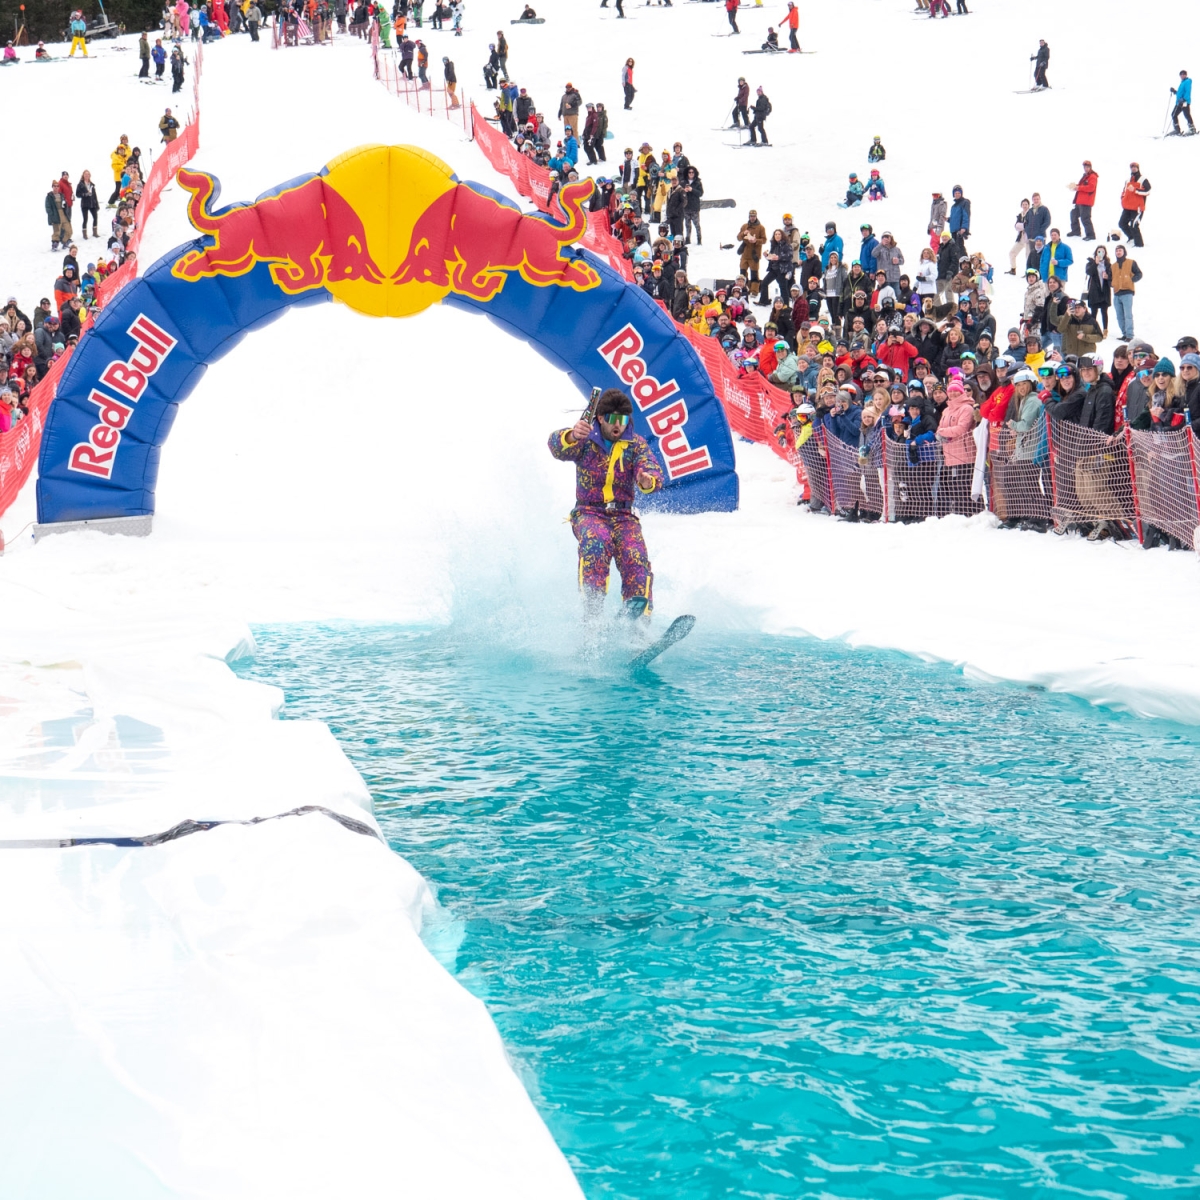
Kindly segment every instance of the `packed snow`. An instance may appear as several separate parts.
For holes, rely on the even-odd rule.
[[[154,533],[146,540],[71,533],[32,543],[33,481],[6,515],[0,594],[9,613],[0,661],[0,751],[5,762],[0,842],[153,834],[185,819],[246,820],[315,805],[372,825],[369,795],[324,726],[276,721],[279,693],[235,678],[225,661],[251,649],[250,623],[341,619],[442,623],[473,604],[536,618],[572,603],[575,549],[566,524],[574,479],[545,452],[546,434],[579,413],[579,396],[559,372],[486,321],[441,308],[409,321],[374,322],[333,304],[294,310],[213,367],[183,407],[163,456]],[[488,1014],[436,964],[417,938],[431,899],[422,879],[378,840],[316,812],[253,825],[227,825],[158,847],[1,848],[0,1193],[30,1197],[94,1196],[575,1195],[578,1187],[512,1071]],[[1113,228],[1130,160],[1152,180],[1136,326],[1161,352],[1189,332],[1186,230],[1200,141],[1155,138],[1179,66],[1164,48],[1197,44],[1197,9],[1173,2],[1130,24],[1127,6],[1096,0],[1086,15],[1025,0],[974,0],[970,18],[917,19],[907,0],[801,3],[801,56],[742,56],[784,7],[742,8],[740,39],[713,37],[728,28],[720,3],[611,7],[538,0],[544,26],[509,26],[520,3],[472,0],[462,38],[426,30],[434,67],[451,54],[466,94],[491,111],[479,70],[497,28],[510,37],[510,71],[552,115],[567,80],[611,110],[610,165],[625,145],[683,143],[712,197],[734,197],[734,210],[706,212],[692,277],[733,274],[734,254],[719,252],[754,206],[771,229],[785,210],[814,234],[843,213],[833,207],[876,133],[884,138],[889,197],[865,218],[894,231],[911,264],[924,243],[930,192],[962,183],[973,204],[974,248],[1004,270],[1017,201],[1038,189],[1063,227],[1082,157],[1100,173],[1097,231]],[[1200,650],[1162,626],[1189,613],[1197,585],[1195,556],[997,529],[989,515],[909,526],[849,525],[799,509],[794,476],[767,448],[738,444],[743,506],[737,513],[645,518],[660,614],[900,649],[1002,680],[1035,683],[1149,715],[1200,723]],[[410,111],[375,82],[363,42],[281,51],[239,36],[206,51],[199,167],[221,178],[223,202],[250,198],[361,143],[411,143],[438,153],[461,176],[511,193],[458,126]],[[4,286],[26,306],[48,294],[60,257],[51,254],[41,203],[50,178],[88,166],[100,182],[119,133],[152,147],[170,88],[138,84],[134,37],[80,62],[8,70],[0,81],[20,111],[87,109],[31,143],[0,204],[10,242]],[[769,91],[773,149],[744,156],[722,131],[739,74]],[[144,263],[191,238],[180,191],[172,186],[145,233]],[[1051,42],[1050,93],[1021,96],[1039,36]],[[1020,284],[999,274],[994,306],[1002,332],[1019,308]],[[1115,30],[1128,76],[1116,87],[1094,37]],[[635,106],[621,112],[619,68],[637,58]],[[868,72],[871,47],[891,56],[887,76]],[[847,86],[848,62],[863,67],[862,88]]]

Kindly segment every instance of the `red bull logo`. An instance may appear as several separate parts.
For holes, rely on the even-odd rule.
[[[285,293],[294,294],[330,283],[364,280],[380,284],[384,277],[368,252],[366,231],[355,209],[320,175],[253,204],[239,205],[215,215],[210,206],[217,187],[212,175],[180,168],[177,176],[181,185],[192,194],[187,213],[194,227],[215,239],[212,246],[185,254],[172,270],[177,277],[189,280],[218,275],[235,277],[246,274],[259,263],[270,263],[273,280]]]
[[[514,272],[532,286],[587,290],[601,285],[597,270],[565,251],[587,232],[587,218],[583,206],[594,186],[589,179],[565,186],[558,197],[565,224],[525,213],[455,178],[448,167],[430,154],[412,148],[379,146],[360,149],[336,159],[322,172],[253,203],[212,211],[219,184],[207,173],[181,169],[177,178],[191,196],[187,212],[194,227],[213,240],[211,245],[188,250],[171,269],[176,278],[192,281],[215,276],[241,277],[266,262],[275,283],[289,295],[323,287],[356,309],[374,315],[404,316],[423,310],[452,292],[484,302],[494,299]]]
[[[409,252],[391,278],[399,284],[412,281],[432,284],[486,302],[503,288],[510,272],[516,271],[527,283],[542,287],[556,285],[583,291],[600,285],[598,272],[581,260],[560,258],[561,251],[586,233],[586,218],[581,203],[591,195],[593,182],[586,180],[564,186],[558,198],[569,223],[559,226],[539,217],[525,214],[461,183],[445,193],[418,218],[413,230]]]

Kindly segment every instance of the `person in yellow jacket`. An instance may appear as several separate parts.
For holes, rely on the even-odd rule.
[[[124,173],[126,164],[131,152],[128,135],[122,134],[118,145],[111,155],[110,159],[114,177],[115,185],[107,203],[107,208],[115,208],[120,195],[122,178]]]
[[[656,162],[656,158],[648,142],[643,142],[637,155],[638,171],[636,189],[642,195],[643,209],[648,213],[651,209],[651,197],[649,193],[650,173],[651,166]]]
[[[652,208],[653,213],[659,215],[663,214],[669,194],[671,185],[677,175],[676,169],[669,169],[660,174]]]

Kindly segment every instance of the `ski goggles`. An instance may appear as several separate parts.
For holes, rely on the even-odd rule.
[[[628,423],[630,418],[628,414],[616,412],[612,412],[600,415],[600,420],[606,423],[623,429]]]
[[[1038,375],[1046,379],[1055,374],[1059,378],[1066,378],[1070,373],[1070,368],[1066,366],[1051,367],[1049,366],[1043,366],[1038,368]]]

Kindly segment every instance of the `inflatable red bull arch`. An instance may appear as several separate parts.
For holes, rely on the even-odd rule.
[[[220,185],[208,174],[180,169],[178,180],[190,194],[189,217],[202,237],[169,253],[118,294],[83,338],[61,379],[42,436],[37,489],[39,527],[93,520],[143,532],[154,510],[159,457],[178,408],[208,367],[250,333],[295,305],[338,300],[367,315],[404,317],[443,302],[484,314],[566,371],[583,394],[595,385],[621,387],[634,399],[634,427],[647,438],[663,464],[667,485],[647,506],[687,512],[735,509],[739,500],[731,437],[724,412],[699,357],[656,302],[574,243],[584,232],[591,180],[564,186],[559,199],[565,222],[521,211],[512,201],[481,185],[459,181],[446,164],[420,149],[401,146],[368,146],[343,154],[319,172],[284,183],[253,202],[214,208]]]

